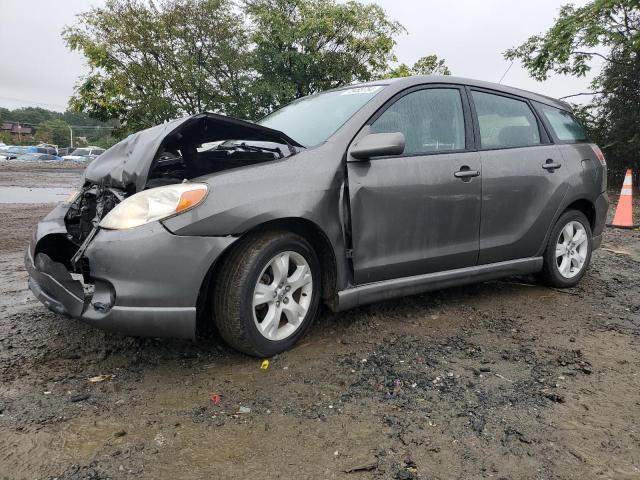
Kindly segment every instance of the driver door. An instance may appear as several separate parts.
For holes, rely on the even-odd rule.
[[[471,150],[473,146],[471,117],[464,90],[455,85],[418,87],[401,93],[384,106],[354,140],[352,147],[367,133],[400,132],[405,136],[404,154],[359,160],[348,154],[347,163],[353,252],[352,257],[355,282],[361,284],[476,265],[479,249],[481,190],[481,166],[479,153]]]

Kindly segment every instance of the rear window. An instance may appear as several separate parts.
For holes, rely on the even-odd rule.
[[[472,91],[473,100],[478,119],[482,148],[501,148],[520,147],[540,144],[540,134],[538,124],[535,116],[528,104],[524,101],[498,95],[476,91]]]
[[[584,142],[589,140],[584,129],[582,126],[571,113],[554,107],[538,103],[537,108],[545,118],[549,124],[553,132],[559,141],[568,142]]]

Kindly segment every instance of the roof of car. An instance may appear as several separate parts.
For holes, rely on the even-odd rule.
[[[377,85],[393,85],[405,88],[418,85],[433,83],[459,84],[488,89],[515,95],[566,110],[571,110],[571,106],[567,103],[560,100],[533,92],[517,88],[495,83],[461,77],[445,75],[427,75],[425,76],[413,76],[380,80],[346,86],[343,88],[352,88],[356,86]]]

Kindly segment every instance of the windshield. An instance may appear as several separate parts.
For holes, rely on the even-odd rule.
[[[259,121],[258,124],[280,131],[284,133],[301,144],[308,147],[317,145],[325,141],[357,111],[382,90],[383,86],[362,86],[332,91],[304,97],[278,110]]]
[[[88,149],[77,149],[72,152],[72,155],[83,156],[87,156],[91,153],[90,152]]]

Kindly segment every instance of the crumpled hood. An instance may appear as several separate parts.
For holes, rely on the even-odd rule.
[[[86,169],[84,173],[84,180],[92,183],[119,188],[127,189],[132,188],[137,192],[144,189],[151,165],[157,152],[165,139],[168,135],[179,134],[182,129],[186,128],[195,122],[204,121],[204,127],[207,131],[207,142],[222,140],[252,140],[273,142],[301,147],[301,145],[282,132],[253,123],[213,113],[206,112],[170,121],[133,134],[115,145],[96,158]]]

